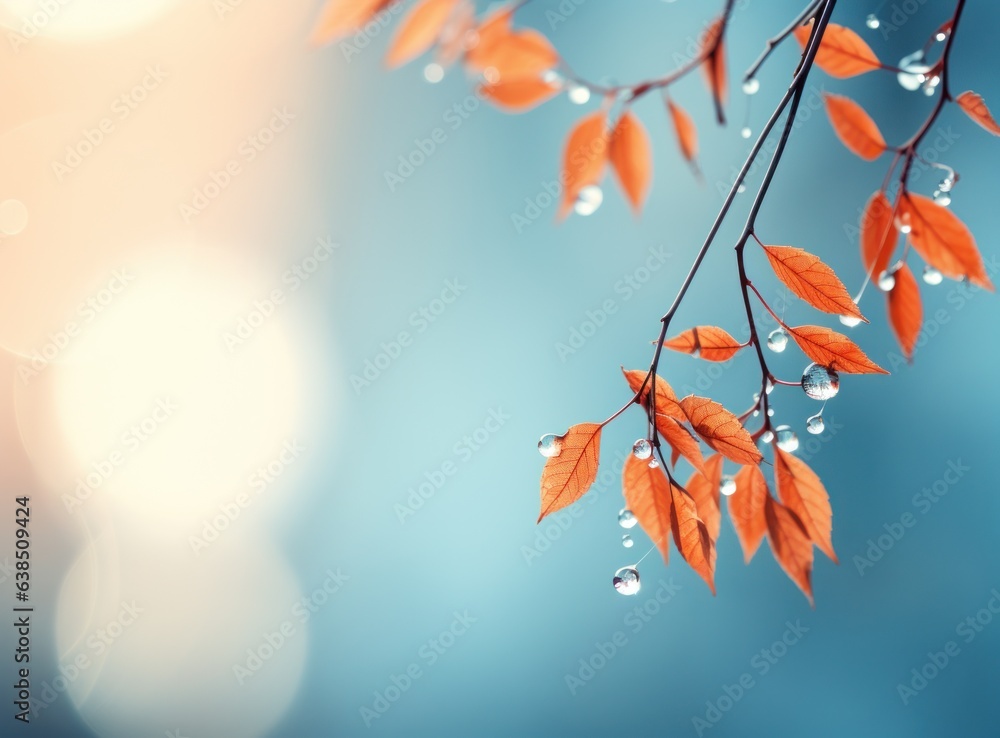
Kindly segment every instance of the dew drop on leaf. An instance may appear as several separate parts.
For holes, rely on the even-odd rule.
[[[652,455],[652,446],[648,439],[642,438],[635,441],[632,448],[632,452],[635,457],[640,460],[644,460],[649,459]]]
[[[641,587],[638,571],[634,568],[630,567],[623,567],[616,571],[613,579],[613,583],[616,591],[623,595],[634,595],[638,593]]]
[[[588,216],[594,213],[601,205],[603,201],[603,193],[600,187],[596,185],[589,185],[581,189],[577,198],[574,209],[577,214],[583,216]]]
[[[591,94],[590,90],[585,86],[574,84],[568,88],[567,96],[572,103],[579,105],[585,104],[590,100]]]
[[[618,515],[618,520],[619,524],[622,528],[629,529],[633,527],[637,524],[637,520],[633,513],[628,509],[626,508],[621,510]]]
[[[423,74],[425,80],[429,83],[435,84],[440,82],[443,80],[445,71],[441,65],[435,62],[431,62],[424,67]]]
[[[825,366],[816,363],[812,363],[806,367],[802,377],[802,389],[808,397],[818,400],[827,400],[836,396],[839,390],[839,376],[836,371]]]
[[[839,318],[840,323],[848,327],[855,327],[861,323],[860,319],[854,316],[845,315],[841,315]]]
[[[791,453],[798,449],[799,445],[799,440],[797,436],[790,426],[782,425],[775,428],[776,444],[781,450]]]
[[[634,542],[630,535],[624,534],[622,537],[622,543],[623,547],[628,548],[633,548]]]
[[[788,342],[788,334],[781,328],[777,328],[768,335],[767,341],[767,345],[770,350],[776,353],[780,353],[784,351]]]
[[[747,95],[754,95],[760,90],[760,83],[758,79],[754,77],[752,77],[743,81],[742,88],[743,92]]]
[[[538,443],[539,452],[546,458],[550,458],[560,455],[562,448],[562,439],[558,436],[554,434],[547,434],[542,436]]]
[[[735,479],[729,475],[725,475],[720,482],[720,493],[725,496],[730,496],[736,492],[737,486]]]
[[[922,278],[924,282],[929,285],[935,286],[941,284],[943,280],[943,276],[942,273],[933,267],[928,265],[924,267]]]
[[[866,25],[869,29],[874,30],[878,29],[880,25],[879,19],[874,13],[867,15],[866,21]]]
[[[806,422],[806,428],[809,433],[815,435],[821,434],[825,429],[825,424],[821,413],[808,418]]]

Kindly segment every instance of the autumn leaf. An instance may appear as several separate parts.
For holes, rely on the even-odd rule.
[[[765,500],[765,514],[768,539],[776,560],[785,572],[808,598],[810,605],[814,605],[811,578],[813,563],[813,547],[800,519],[790,510],[769,495]]]
[[[672,502],[671,509],[671,526],[676,547],[683,557],[695,571],[705,580],[713,594],[715,594],[714,575],[716,560],[716,551],[714,543],[704,522],[699,518],[696,503],[687,492],[674,484],[670,484]]]
[[[905,263],[894,274],[894,285],[887,295],[890,324],[904,355],[909,362],[912,358],[922,324],[922,307],[919,286],[911,270]]]
[[[638,459],[630,453],[623,464],[623,492],[626,505],[636,518],[641,527],[661,552],[665,563],[669,560],[669,540],[671,525],[671,498],[670,485],[666,476],[661,468],[650,468],[647,461]]]
[[[720,362],[727,361],[744,346],[723,329],[712,326],[696,326],[664,342],[664,347],[683,353],[687,353],[709,361]]]
[[[329,0],[322,10],[319,18],[311,34],[311,42],[318,45],[328,43],[360,30],[371,17],[390,4],[394,0]]]
[[[708,87],[713,97],[718,121],[721,125],[725,123],[724,106],[727,96],[728,88],[726,73],[725,46],[722,36],[724,30],[725,18],[720,16],[709,25],[704,34],[701,45],[703,51],[711,50],[702,65]]]
[[[538,78],[524,78],[506,82],[502,80],[495,84],[485,84],[480,86],[479,90],[481,95],[499,107],[514,112],[523,112],[536,106],[548,100],[560,91],[561,87],[546,82]]]
[[[677,397],[672,388],[663,378],[655,376],[655,410],[657,415],[664,414],[683,422],[687,420],[687,416],[680,404]],[[633,393],[638,393],[647,376],[648,372],[644,370],[627,370],[621,369]],[[639,400],[643,407],[648,408],[650,386],[654,382],[646,383]]]
[[[538,522],[548,515],[570,505],[586,493],[596,478],[599,462],[601,426],[597,424],[583,423],[571,427],[559,440],[561,448],[558,454],[548,459],[542,472],[541,481],[541,510]]]
[[[698,150],[697,129],[692,119],[683,108],[668,99],[667,103],[668,111],[676,133],[680,150],[685,160],[694,164]]]
[[[475,56],[476,64],[485,72],[490,82],[508,81],[530,77],[538,77],[557,66],[559,62],[559,56],[555,49],[544,35],[534,29],[522,29],[501,35]]]
[[[466,43],[476,24],[475,6],[472,0],[459,0],[459,5],[452,13],[440,34],[436,56],[437,61],[443,66],[448,66],[461,57],[466,52]]]
[[[871,161],[879,157],[886,149],[886,143],[877,126],[863,108],[848,97],[826,93],[824,97],[828,116],[838,137],[847,148],[861,158]]]
[[[888,372],[872,362],[856,344],[845,336],[825,327],[809,325],[787,328],[792,338],[803,352],[813,361],[842,373],[863,374],[867,373],[888,374]]]
[[[745,563],[749,563],[756,552],[766,532],[767,526],[764,511],[766,500],[770,497],[765,479],[761,470],[755,463],[742,467],[735,477],[736,491],[727,498],[728,511],[744,555]]]
[[[855,32],[849,28],[831,22],[826,29],[815,58],[815,64],[830,76],[838,78],[848,78],[881,68],[881,62],[866,42]],[[795,30],[795,37],[804,49],[808,42],[811,33],[813,20]]]
[[[764,246],[765,252],[778,278],[797,296],[819,310],[832,314],[853,316],[868,323],[843,284],[832,269],[815,256],[799,248],[780,246]]]
[[[799,518],[810,540],[814,543],[834,562],[838,562],[831,540],[832,528],[832,512],[828,494],[818,476],[800,459],[776,447],[774,461],[777,494],[782,503]]]
[[[868,273],[876,280],[887,269],[898,239],[898,232],[895,222],[895,209],[889,202],[884,192],[879,190],[870,197],[863,213],[860,226],[860,240],[862,260]]]
[[[600,110],[584,117],[570,132],[563,154],[562,181],[565,183],[559,217],[565,217],[575,202],[581,190],[600,181],[607,158],[608,140],[605,113]]]
[[[411,8],[399,27],[387,53],[386,62],[389,67],[398,67],[426,52],[437,40],[442,32],[450,16],[457,6],[458,0],[423,0]]]
[[[652,176],[652,152],[648,135],[644,126],[630,111],[626,111],[619,119],[611,135],[609,150],[609,159],[620,184],[634,212],[640,212],[648,191]]]
[[[963,222],[948,209],[923,196],[905,192],[900,203],[900,216],[910,227],[909,239],[913,246],[925,261],[949,278],[960,279],[967,277],[974,284],[992,291],[994,287],[985,270],[982,259],[973,236]]]
[[[719,404],[707,398],[690,395],[680,400],[680,404],[696,433],[713,449],[735,463],[746,464],[755,464],[760,462],[762,456],[750,435],[740,422],[738,418]]]
[[[487,15],[475,30],[474,38],[476,43],[466,51],[465,63],[470,72],[482,72],[491,65],[491,61],[496,45],[509,36],[512,31],[511,26],[513,14],[513,6],[505,5]]]
[[[656,425],[657,429],[671,447],[676,455],[683,456],[696,470],[704,471],[704,460],[698,440],[688,429],[675,419],[667,415],[657,413]],[[676,457],[671,462],[676,464]]]
[[[699,517],[703,520],[712,540],[717,541],[721,525],[720,490],[724,459],[721,454],[713,454],[703,463],[703,471],[695,471],[689,479],[685,487],[695,502]]]
[[[983,128],[994,135],[1000,135],[1000,126],[994,118],[982,97],[976,93],[971,91],[966,91],[957,96],[955,100],[971,119]]]

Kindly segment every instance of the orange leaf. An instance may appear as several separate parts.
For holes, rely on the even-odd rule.
[[[745,563],[750,562],[764,537],[767,527],[764,511],[766,500],[770,498],[765,478],[759,467],[755,464],[743,466],[735,477],[736,491],[728,497],[727,506],[736,533],[744,553]]]
[[[806,595],[811,605],[814,605],[813,599],[811,577],[813,562],[813,546],[801,522],[794,512],[769,496],[765,500],[765,511],[768,539],[776,560],[784,571]]]
[[[541,478],[541,510],[538,522],[548,515],[571,504],[580,498],[590,487],[596,478],[599,461],[601,426],[597,424],[583,423],[571,427],[566,434],[560,437],[561,449],[559,454],[548,459],[543,470]]]
[[[781,246],[764,246],[764,250],[778,278],[795,294],[817,309],[832,314],[853,316],[867,322],[843,284],[832,269],[815,256],[797,248]]]
[[[465,62],[471,72],[481,72],[491,65],[490,62],[495,46],[512,32],[511,25],[513,13],[513,6],[506,5],[488,15],[478,26],[475,33],[475,45],[467,50]]]
[[[723,329],[712,326],[699,326],[688,330],[664,342],[664,347],[683,353],[687,353],[709,361],[720,362],[727,361],[744,346]]]
[[[905,192],[900,205],[902,221],[912,227],[908,237],[914,247],[924,260],[950,278],[957,279],[968,277],[972,283],[990,290],[994,289],[984,267],[981,256],[972,235],[964,223],[947,208],[939,205],[929,198]]]
[[[895,209],[889,202],[883,191],[879,190],[870,197],[862,217],[860,227],[860,240],[862,261],[867,271],[876,280],[888,267],[898,239],[898,232],[895,222]]]
[[[698,440],[688,429],[675,419],[667,415],[657,413],[656,424],[657,429],[671,447],[675,454],[682,456],[698,471],[704,471],[704,461]],[[676,464],[676,458],[673,458],[672,464]]]
[[[813,361],[842,373],[863,374],[867,373],[888,374],[888,372],[872,362],[856,344],[845,336],[825,327],[809,325],[786,328],[801,350]]]
[[[847,148],[858,156],[869,161],[878,158],[886,149],[886,143],[877,126],[863,108],[848,97],[826,93],[824,97],[828,116],[838,137]]]
[[[971,119],[983,128],[994,135],[1000,135],[1000,126],[994,118],[981,96],[974,92],[970,91],[966,91],[957,96],[955,100]]]
[[[911,361],[922,324],[922,307],[919,286],[912,272],[905,263],[894,274],[895,284],[887,294],[890,324],[898,342],[907,360]]]
[[[707,398],[691,395],[680,400],[680,405],[685,412],[695,431],[710,447],[732,461],[739,464],[759,463],[762,457],[753,440],[736,416],[717,403]]]
[[[724,17],[720,16],[709,25],[702,39],[701,48],[705,51],[715,48],[706,58],[702,65],[708,86],[714,101],[718,120],[720,124],[726,122],[723,109],[727,96],[728,87],[727,83],[724,41],[721,37],[724,29]]]
[[[621,186],[634,211],[639,212],[646,197],[652,177],[652,152],[648,135],[644,126],[630,111],[626,111],[619,119],[611,136],[609,150],[610,161]]]
[[[489,84],[481,85],[479,89],[482,96],[488,99],[499,107],[515,112],[522,112],[534,107],[541,103],[546,101],[560,91],[560,86],[550,84],[538,78],[524,78],[511,81],[501,81],[495,84]]]
[[[607,157],[608,139],[604,111],[598,111],[584,117],[570,132],[563,154],[562,180],[565,184],[559,218],[565,217],[578,197],[580,190],[589,185],[596,184],[602,176]]]
[[[689,162],[694,163],[698,150],[697,129],[692,119],[683,108],[675,104],[672,100],[668,99],[667,104],[669,113],[674,126],[682,156]]]
[[[391,67],[397,67],[423,54],[437,41],[451,14],[455,10],[458,0],[423,0],[412,7],[401,23],[387,52],[386,63]]]
[[[537,77],[558,65],[559,61],[558,53],[544,35],[532,28],[518,31],[511,31],[504,35],[500,35],[476,55],[476,63],[484,70],[492,69],[496,73],[488,75],[491,82],[509,81],[526,77]]]
[[[685,486],[695,503],[698,511],[698,515],[704,522],[713,541],[717,540],[721,528],[720,488],[724,458],[719,454],[715,454],[705,460],[702,471],[696,471],[689,479]]]
[[[687,420],[687,416],[679,404],[678,399],[672,388],[663,378],[655,376],[655,409],[658,416],[662,414],[672,417],[682,422]],[[627,370],[621,369],[633,393],[638,393],[643,384],[648,372],[641,370]],[[646,383],[639,400],[644,407],[648,408],[649,391],[651,383]]]
[[[819,478],[802,460],[776,447],[774,463],[777,494],[782,503],[799,518],[809,538],[834,562],[838,561],[832,545],[832,512],[828,494]]]
[[[675,484],[670,485],[672,502],[671,509],[671,526],[676,547],[683,557],[695,571],[705,580],[713,594],[715,594],[714,575],[716,559],[716,551],[714,543],[704,522],[699,518],[696,504],[689,494]]]
[[[666,476],[660,468],[650,468],[647,461],[640,460],[630,453],[625,461],[623,469],[623,492],[626,505],[632,511],[641,527],[659,549],[666,564],[669,557],[669,539],[671,523],[670,509],[671,505],[670,485]]]
[[[476,22],[475,7],[472,0],[458,0],[459,4],[450,17],[442,30],[438,41],[437,60],[442,66],[447,66],[454,62],[465,53],[467,41],[475,28]]]
[[[865,41],[851,29],[830,22],[826,29],[815,59],[815,64],[829,75],[838,78],[847,78],[881,68],[881,63],[875,54]],[[807,24],[799,27],[795,32],[796,39],[804,49],[807,45],[811,31],[812,21]]]
[[[328,43],[361,29],[370,18],[390,4],[393,0],[329,0],[322,10],[319,18],[311,34],[311,42],[318,45]]]

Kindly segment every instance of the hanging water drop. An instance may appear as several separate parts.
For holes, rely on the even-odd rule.
[[[638,571],[634,568],[630,567],[624,567],[616,570],[613,580],[613,584],[617,592],[624,595],[634,595],[638,593],[641,587]]]
[[[748,126],[744,126],[740,132],[741,137],[745,139],[749,139],[752,134],[752,129]]]
[[[788,334],[781,328],[777,328],[768,335],[767,341],[767,345],[770,350],[776,353],[780,353],[784,351],[788,342]]]
[[[942,192],[950,192],[953,188],[956,182],[952,176],[947,176],[938,184],[938,190]]]
[[[762,442],[766,444],[770,444],[774,439],[774,433],[770,430],[765,430],[760,437]]]
[[[935,36],[935,40],[938,42],[942,42],[947,38],[947,34],[942,31],[938,31]]]
[[[909,222],[905,222],[899,225],[899,229],[900,233],[904,234],[908,234],[912,232],[912,227]]]
[[[742,183],[737,187],[737,191],[740,195],[746,191],[746,185]]]
[[[586,104],[590,100],[591,94],[590,90],[584,86],[575,84],[569,87],[567,95],[570,101],[575,104],[580,105]]]
[[[427,82],[433,84],[439,83],[444,77],[445,70],[439,63],[431,62],[424,67],[423,74],[424,77]]]
[[[808,397],[818,400],[827,400],[836,396],[839,390],[839,374],[831,368],[816,363],[812,363],[806,367],[802,377],[802,389]]]
[[[941,284],[943,280],[943,276],[941,272],[927,264],[924,268],[922,277],[924,282],[929,285],[935,286]]]
[[[874,13],[867,15],[866,21],[866,25],[869,29],[874,30],[878,29],[880,25],[879,19]]]
[[[559,455],[562,449],[562,438],[554,434],[547,434],[542,436],[538,443],[538,450],[544,457],[549,458],[555,457]]]
[[[917,91],[926,80],[926,72],[930,71],[930,67],[924,63],[924,55],[922,50],[918,50],[900,60],[898,67],[901,71],[897,75],[897,79],[900,85],[905,89],[909,91]]]
[[[725,496],[730,496],[736,492],[737,488],[736,482],[731,475],[724,475],[720,484],[720,493]]]
[[[799,445],[799,440],[797,436],[790,426],[784,425],[775,428],[776,440],[776,445],[782,450],[791,453],[798,449]]]
[[[648,467],[652,469],[660,468],[659,467],[660,465],[658,461],[658,460],[654,457],[649,460]]]
[[[630,535],[624,534],[622,537],[622,543],[623,547],[628,548],[633,548],[634,542]]]
[[[925,79],[922,86],[924,94],[929,97],[934,95],[937,88],[941,81],[939,76],[936,75]]]
[[[767,379],[765,385],[765,394],[770,395],[773,391],[775,385],[773,383],[770,379]]]
[[[806,428],[809,433],[815,435],[821,434],[825,429],[825,424],[821,413],[808,418],[806,422]]]
[[[622,528],[629,529],[633,527],[637,524],[637,520],[633,513],[628,509],[626,508],[621,510],[618,515],[618,520],[619,524]]]
[[[579,193],[576,201],[574,205],[574,209],[576,213],[582,216],[588,216],[594,213],[599,208],[603,201],[603,193],[600,187],[596,185],[590,185],[582,188]]]
[[[840,323],[848,327],[855,327],[861,323],[861,319],[854,316],[845,315],[841,315],[839,318]]]
[[[760,83],[758,79],[754,77],[752,77],[745,80],[742,85],[743,92],[747,95],[754,95],[760,90]]]
[[[769,407],[767,411],[767,416],[769,417],[773,417],[774,413],[774,408]]]
[[[950,205],[952,200],[950,194],[944,191],[936,190],[933,194],[933,199],[935,203],[943,207],[946,207]]]
[[[895,277],[895,269],[891,269],[882,272],[879,276],[877,282],[879,289],[885,292],[889,292],[894,288],[896,280]]]
[[[648,439],[642,438],[635,442],[632,448],[632,452],[635,457],[640,460],[644,460],[649,459],[652,455],[652,446]]]

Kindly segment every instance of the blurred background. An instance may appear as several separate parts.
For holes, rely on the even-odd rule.
[[[996,474],[996,297],[953,282],[923,287],[927,325],[911,367],[903,361],[884,319],[884,296],[870,287],[860,305],[873,322],[850,333],[893,377],[844,377],[820,437],[805,434],[805,419],[819,408],[794,387],[774,391],[775,421],[790,424],[832,497],[838,566],[816,557],[814,611],[764,549],[747,567],[727,519],[720,539],[716,598],[680,559],[645,558],[637,596],[616,594],[610,578],[650,548],[637,527],[634,548],[622,548],[620,461],[646,427],[640,412],[628,412],[605,431],[600,479],[584,501],[537,526],[540,435],[609,416],[629,398],[618,367],[646,367],[657,328],[751,143],[739,135],[744,122],[757,131],[786,84],[800,52],[792,41],[777,49],[750,104],[735,80],[803,3],[737,1],[728,44],[733,91],[726,128],[717,128],[702,78],[690,74],[672,92],[700,126],[702,183],[681,160],[662,103],[652,95],[635,106],[655,146],[654,188],[642,218],[635,218],[609,178],[597,212],[556,225],[550,191],[566,131],[598,102],[573,103],[566,94],[521,117],[481,104],[457,68],[430,85],[422,61],[388,74],[381,60],[394,28],[380,24],[321,49],[307,43],[320,3],[225,0],[2,0],[0,166],[0,423],[6,518],[0,536],[0,598],[14,607],[14,498],[31,496],[31,722],[25,733],[46,736],[333,736],[996,735],[1000,641]],[[891,144],[906,140],[934,103],[884,72],[844,81],[813,73],[793,138],[758,223],[762,239],[819,253],[853,290],[863,281],[855,231],[861,206],[882,181],[887,161],[864,163],[842,149],[821,109],[823,91],[850,95],[870,112]],[[518,24],[540,28],[581,75],[604,82],[641,80],[678,65],[717,6],[688,0],[618,4],[534,2],[518,13]],[[951,206],[975,234],[995,282],[999,148],[989,135],[950,107],[925,139],[923,155],[960,171]],[[856,28],[888,64],[916,50],[953,11],[953,2],[876,3],[840,2],[834,21]],[[744,329],[731,247],[750,199],[740,198],[674,323]],[[1000,8],[970,2],[953,51],[954,92],[972,88],[1000,108],[992,52]],[[749,406],[758,379],[750,354],[720,367],[670,353],[660,369],[678,391],[709,395],[737,411]],[[758,253],[748,268],[791,323],[839,324],[784,296]],[[807,362],[793,348],[771,358],[779,376],[796,379]],[[14,684],[16,632],[0,629],[6,684]],[[930,196],[941,174],[917,167],[912,188]]]

